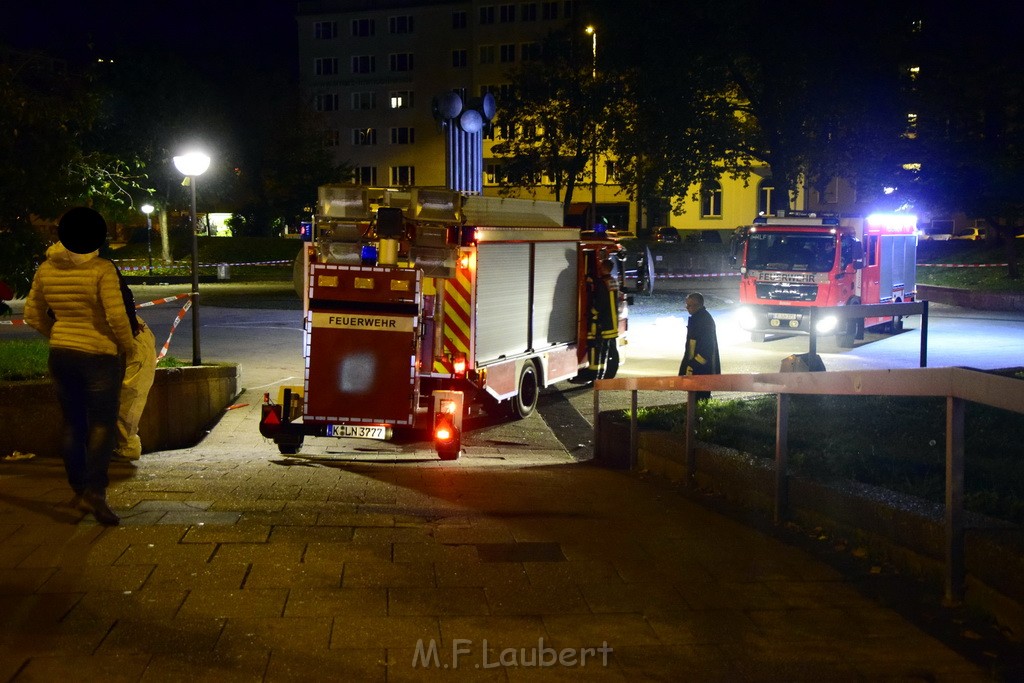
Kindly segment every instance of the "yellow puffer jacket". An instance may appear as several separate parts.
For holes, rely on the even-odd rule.
[[[114,355],[131,352],[133,347],[133,335],[122,296],[116,269],[110,261],[98,258],[98,252],[74,254],[57,242],[46,251],[47,260],[37,269],[24,311],[24,318],[27,324],[49,338],[50,346],[96,354]],[[47,313],[52,310],[53,318]]]

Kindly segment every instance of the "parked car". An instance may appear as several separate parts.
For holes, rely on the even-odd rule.
[[[967,227],[959,230],[953,235],[951,239],[958,240],[971,240],[975,241],[979,240],[983,240],[987,238],[987,231],[985,227]]]
[[[677,243],[681,241],[680,235],[677,229],[670,227],[660,227],[655,229],[653,233],[656,242]]]

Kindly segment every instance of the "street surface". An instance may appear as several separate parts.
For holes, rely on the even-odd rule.
[[[270,392],[274,398],[280,384],[303,384],[301,304],[287,283],[201,284],[201,360],[205,362],[229,362],[241,365],[243,388]],[[783,337],[756,344],[736,324],[736,278],[708,278],[704,279],[659,279],[652,296],[636,295],[629,312],[629,342],[619,376],[670,376],[676,374],[686,333],[685,294],[695,290],[703,292],[716,321],[724,373],[754,373],[777,372],[784,357],[807,352],[809,340],[806,336]],[[934,304],[929,309],[927,361],[929,367],[962,366],[988,370],[1024,366],[1024,313],[976,311]],[[464,443],[477,437],[519,444],[528,435],[529,440],[556,440],[578,458],[587,459],[586,431],[592,423],[593,391],[565,383],[543,393],[538,415],[522,422],[469,424]],[[838,348],[830,336],[819,339],[817,349],[827,370],[918,368],[921,342],[919,315],[905,320],[905,331],[897,335],[868,334],[851,349]],[[154,329],[159,346],[165,344],[183,300],[140,309],[140,313]],[[188,362],[192,357],[191,314],[185,314],[172,337],[168,354]],[[187,292],[188,285],[133,286],[137,302],[143,303]],[[683,393],[640,393],[640,405],[683,402]],[[601,397],[601,409],[628,408],[628,392],[613,392]],[[31,338],[36,335],[30,328],[0,324],[0,335]],[[308,438],[303,450],[326,448],[333,440]],[[20,312],[19,302],[15,302],[15,318]]]

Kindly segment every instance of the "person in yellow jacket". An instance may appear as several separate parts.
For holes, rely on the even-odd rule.
[[[73,505],[91,514],[102,524],[115,526],[121,520],[107,504],[108,468],[116,437],[119,396],[124,373],[124,357],[134,355],[134,338],[120,289],[117,270],[112,262],[98,257],[98,249],[105,244],[107,228],[103,217],[90,207],[75,207],[65,212],[58,224],[59,243],[47,249],[47,258],[36,271],[24,311],[25,322],[49,339],[49,371],[56,389],[65,421],[62,453],[67,479],[75,494]]]

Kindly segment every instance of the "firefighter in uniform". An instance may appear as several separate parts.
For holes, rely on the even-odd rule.
[[[589,384],[598,379],[610,379],[615,376],[619,362],[617,346],[618,328],[618,286],[612,275],[614,264],[611,258],[605,258],[599,261],[597,277],[588,277],[588,287],[590,295],[590,320],[587,332],[588,348],[588,367],[569,381],[575,384]]]
[[[686,297],[685,306],[690,316],[687,325],[684,355],[678,372],[679,376],[694,375],[721,374],[721,366],[715,322],[706,308],[703,295],[694,291]],[[696,400],[707,400],[712,394],[707,391],[696,392]]]

